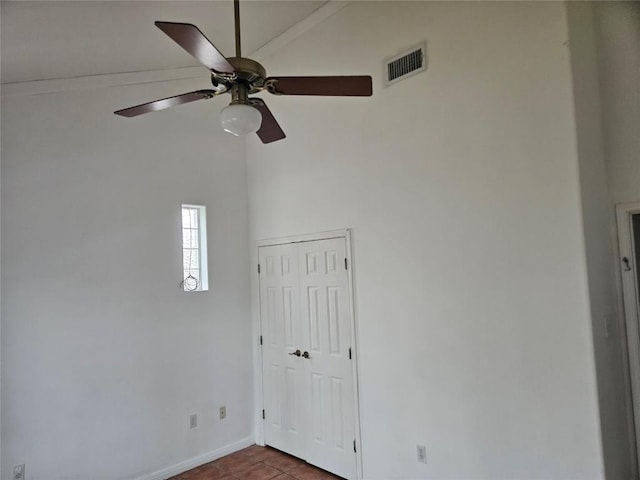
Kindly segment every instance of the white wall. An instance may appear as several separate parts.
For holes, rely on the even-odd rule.
[[[595,15],[600,67],[600,78],[603,103],[605,146],[611,196],[615,203],[627,202],[640,200],[640,2],[598,2],[595,9]]]
[[[2,417],[1,413],[2,409],[2,339],[2,303],[1,272],[1,257],[0,259],[0,477],[1,479],[2,465],[2,437],[1,433],[2,429]],[[1,233],[2,229],[1,224],[2,212],[1,203],[1,173],[2,169],[1,166],[2,162],[1,141],[1,133],[0,136],[0,253],[2,248],[2,237]],[[1,125],[2,121],[0,116],[0,133],[1,131]]]
[[[134,478],[247,439],[252,435],[251,360],[245,353],[250,349],[250,299],[248,273],[248,203],[243,144],[220,131],[216,118],[221,105],[211,100],[135,119],[113,116],[114,109],[207,86],[206,77],[201,80],[96,88],[103,78],[56,83],[69,91],[24,96],[6,94],[30,89],[15,85],[2,89],[2,407],[3,479],[9,479],[12,465],[25,463],[29,480],[87,479],[106,480]],[[210,292],[189,294],[180,291],[181,268],[180,203],[207,205]],[[188,415],[198,413],[200,425],[193,431],[188,429]],[[219,422],[216,409],[226,404],[228,419]]]
[[[353,226],[364,477],[368,479],[463,478],[597,479],[603,475],[582,224],[566,15],[562,3],[354,2],[265,61],[270,74],[374,74],[374,95],[372,99],[268,98],[269,105],[287,133],[287,140],[266,147],[250,139],[247,147],[252,240]],[[428,71],[385,90],[381,83],[382,59],[426,39],[430,64]],[[428,465],[416,463],[415,444],[426,443]]]
[[[616,311],[617,298],[615,284],[613,234],[615,230],[615,218],[609,194],[605,158],[602,109],[599,80],[598,51],[594,2],[567,2],[571,54],[581,193],[593,334],[596,360],[603,447],[607,478],[614,479],[634,478],[635,465],[635,455],[630,428],[633,424],[632,411],[627,411],[630,405],[628,378],[625,374],[624,356],[626,341],[623,316]]]

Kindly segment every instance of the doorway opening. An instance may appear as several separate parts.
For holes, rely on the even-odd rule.
[[[625,320],[632,402],[632,410],[634,421],[636,462],[640,457],[640,270],[639,266],[640,262],[640,202],[617,205],[617,221],[619,248],[619,268],[622,291],[622,304]]]
[[[361,479],[360,447],[356,355],[356,336],[350,237],[349,229],[320,234],[276,239],[258,242],[258,285],[260,346],[259,350],[263,443],[349,480]]]

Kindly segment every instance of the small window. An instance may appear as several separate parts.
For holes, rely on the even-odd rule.
[[[208,290],[206,226],[206,208],[203,206],[191,205],[182,205],[182,239],[183,275],[182,286],[184,290],[188,292]]]

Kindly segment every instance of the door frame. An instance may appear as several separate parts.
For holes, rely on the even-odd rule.
[[[265,239],[256,241],[253,256],[253,261],[254,270],[252,286],[252,327],[255,339],[253,343],[254,365],[254,399],[256,412],[255,417],[255,439],[257,445],[265,445],[262,412],[264,401],[262,366],[262,351],[259,339],[262,334],[261,329],[258,263],[258,253],[260,247],[342,238],[345,240],[347,264],[347,278],[349,297],[349,308],[351,319],[350,325],[352,340],[352,372],[353,380],[355,439],[356,443],[356,480],[362,479],[362,457],[359,394],[358,355],[358,347],[359,341],[358,334],[355,295],[354,270],[352,239],[352,232],[350,228],[340,229],[315,233]]]
[[[636,460],[635,465],[640,457],[640,305],[638,278],[636,270],[639,266],[635,264],[640,256],[640,252],[634,252],[632,223],[632,215],[640,214],[640,201],[616,205],[616,213],[618,240],[618,252],[616,265],[619,281],[619,304],[625,320],[628,368],[631,391],[631,412],[633,416]],[[622,259],[626,257],[631,260],[630,270],[626,270],[627,266]]]

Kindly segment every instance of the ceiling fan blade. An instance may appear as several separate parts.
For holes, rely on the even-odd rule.
[[[271,77],[266,80],[265,84],[270,93],[281,95],[308,95],[331,96],[372,96],[372,78],[369,76],[306,76],[304,77]]]
[[[132,117],[164,109],[178,105],[204,99],[210,99],[216,94],[216,90],[200,90],[154,101],[139,105],[116,111],[114,113],[121,116],[128,117]]]
[[[251,99],[251,103],[253,107],[259,110],[262,116],[262,121],[260,129],[256,133],[264,144],[269,143],[286,138],[286,135],[271,112],[266,105],[261,99]]]
[[[169,22],[156,21],[155,25],[193,56],[202,64],[211,70],[226,73],[235,73],[233,66],[226,59],[198,28],[193,24]]]

